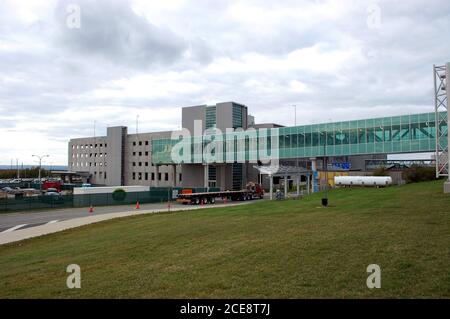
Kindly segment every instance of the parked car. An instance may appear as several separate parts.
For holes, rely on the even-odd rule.
[[[62,195],[56,192],[47,192],[40,198],[42,198],[42,202],[47,203],[55,204],[59,204],[64,203],[64,199]]]
[[[43,195],[46,196],[61,196],[60,193],[59,193],[55,191],[53,193],[53,191],[51,192],[47,192]]]

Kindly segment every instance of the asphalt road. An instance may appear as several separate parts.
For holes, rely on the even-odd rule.
[[[77,218],[92,215],[131,211],[135,209],[135,205],[126,205],[122,206],[114,206],[94,207],[94,213],[89,213],[87,207],[79,208],[74,208],[58,209],[46,211],[34,212],[26,211],[28,212],[2,213],[0,215],[0,233],[13,231],[26,228]],[[157,203],[153,204],[140,204],[140,210],[161,209],[168,209],[167,203]],[[222,204],[218,202],[214,205],[205,205],[210,207],[228,205],[234,205],[241,202]],[[187,207],[177,203],[171,203],[171,210],[176,210],[177,207]]]

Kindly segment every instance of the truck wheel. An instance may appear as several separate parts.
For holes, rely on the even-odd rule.
[[[193,199],[193,204],[195,205],[199,205],[200,204],[200,200],[198,197]]]
[[[211,204],[215,204],[215,198],[214,197],[210,197],[209,199],[209,203]]]

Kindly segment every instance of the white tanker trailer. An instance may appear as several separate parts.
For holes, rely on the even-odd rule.
[[[392,184],[392,178],[388,176],[338,176],[334,177],[335,186],[387,186]]]

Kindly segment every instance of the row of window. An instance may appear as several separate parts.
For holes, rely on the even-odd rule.
[[[147,172],[143,173],[141,172],[135,173],[137,172],[133,172],[132,175],[132,179],[135,180],[149,180],[149,173]],[[163,173],[158,173],[158,181],[162,181],[162,178],[163,174],[164,174],[164,179],[165,181],[169,181],[169,173]],[[150,176],[151,176],[151,181],[154,181],[155,179],[155,175],[156,175],[153,171]],[[182,175],[180,172],[179,177],[180,182],[182,179]]]
[[[103,147],[103,143],[99,143],[101,144],[82,144],[72,145],[72,149],[91,149],[99,147]],[[107,147],[107,143],[104,143],[104,147],[106,148]]]
[[[138,156],[143,156],[141,155],[145,154],[146,157],[147,155],[148,157],[149,153],[150,152],[146,151],[143,153],[142,151],[138,152],[133,152],[132,155],[135,156],[138,154]]]
[[[362,144],[369,143],[377,143],[397,141],[406,141],[426,139],[435,139],[436,128],[433,123],[417,123],[409,125],[407,124],[382,127],[361,129],[354,129],[338,131],[324,131],[308,133],[290,134],[279,135],[279,148],[289,148],[319,146],[330,145]],[[446,127],[441,127],[441,131],[446,131]],[[268,139],[268,145],[270,148],[270,139]]]
[[[78,166],[79,167],[95,167],[99,166],[102,167],[102,166],[106,167],[107,165],[107,163],[99,162],[100,163],[94,162],[72,162],[72,167]]]
[[[107,158],[107,153],[74,153],[72,155],[73,158],[82,158],[103,157]]]
[[[133,162],[132,165],[133,167],[138,166],[140,167],[144,165],[146,167],[150,166],[149,165],[149,162]],[[154,166],[152,162],[151,166]]]
[[[430,139],[434,139],[436,134],[436,128],[432,122],[428,123],[419,123],[407,124],[370,128],[364,128],[335,131],[324,131],[280,134],[278,138],[279,146],[273,146],[280,149],[289,148],[297,148],[323,146],[375,143],[402,141],[408,141]],[[235,145],[231,147],[231,151],[239,150],[238,146],[245,146],[245,150],[249,150],[250,142],[259,145],[262,138],[252,138],[244,136],[243,140],[237,139],[228,141],[224,138],[222,142],[224,152],[227,152],[227,147],[230,142]],[[163,143],[155,143],[153,151],[153,157],[156,158],[161,154],[171,154],[173,140],[164,140]],[[205,140],[192,143],[188,141],[184,141],[186,147],[190,145],[192,154],[200,153],[211,140]],[[266,140],[266,148],[271,149],[272,145],[272,137],[268,136]],[[445,135],[447,131],[447,127],[444,123],[439,129]]]
[[[106,179],[107,177],[107,173],[105,172],[100,171],[99,173],[98,171],[98,178],[103,179],[101,178]],[[97,178],[97,172],[94,172],[94,177]]]
[[[141,146],[144,144],[147,145],[149,145],[149,141],[144,141],[146,142],[141,141],[135,142],[137,141],[133,141],[132,144],[134,146],[138,145]]]

